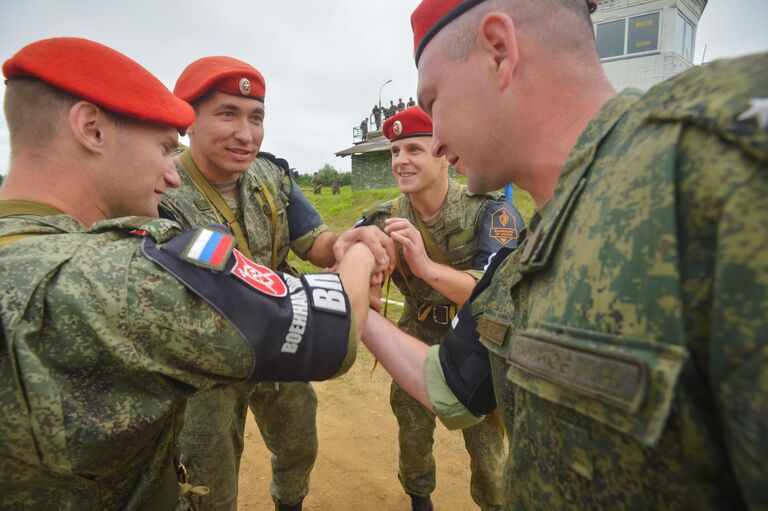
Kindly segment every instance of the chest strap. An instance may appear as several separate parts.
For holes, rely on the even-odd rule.
[[[272,245],[271,260],[271,269],[277,269],[277,254],[278,250],[277,229],[277,212],[274,200],[267,186],[256,176],[253,176],[256,178],[259,187],[257,191],[257,196],[265,214],[266,212],[265,204],[269,209]]]
[[[4,218],[23,215],[40,216],[51,216],[63,214],[61,211],[51,206],[30,201],[18,200],[4,200],[0,202],[0,218]],[[26,233],[9,235],[0,237],[0,247],[4,247],[22,239],[32,236],[50,234],[41,232],[39,233]]]
[[[199,169],[192,158],[189,150],[185,150],[180,156],[180,160],[196,188],[208,201],[214,210],[219,213],[236,238],[238,243],[238,249],[250,259],[252,259],[248,244],[243,231],[233,212],[219,192],[215,189]]]

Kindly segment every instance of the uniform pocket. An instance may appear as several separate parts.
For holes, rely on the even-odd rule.
[[[675,392],[678,377],[687,357],[687,350],[683,347],[652,340],[583,330],[540,322],[536,327],[509,336],[506,348],[506,357],[509,367],[506,376],[514,384],[541,398],[580,413],[608,427],[630,436],[647,447],[654,447],[663,431]]]

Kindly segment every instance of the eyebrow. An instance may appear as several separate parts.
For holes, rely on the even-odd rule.
[[[240,111],[244,109],[234,104],[225,103],[218,106],[216,110],[219,111],[225,110],[236,111]],[[258,106],[250,110],[249,115],[251,115],[255,113],[259,114],[263,116],[265,112],[264,107]]]

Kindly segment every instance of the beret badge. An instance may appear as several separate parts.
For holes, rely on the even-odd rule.
[[[398,120],[393,123],[393,127],[392,127],[394,135],[398,136],[402,133],[403,129],[402,122]]]
[[[240,79],[239,84],[239,89],[242,95],[245,96],[249,96],[251,91],[251,84],[248,78],[244,77]]]

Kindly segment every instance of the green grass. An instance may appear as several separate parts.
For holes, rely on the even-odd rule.
[[[377,204],[395,198],[400,194],[397,187],[353,192],[350,186],[342,186],[339,195],[332,195],[331,187],[323,187],[321,195],[314,195],[311,188],[303,188],[303,192],[318,211],[326,225],[335,233],[352,227],[362,216],[363,211]],[[529,194],[515,189],[514,198],[514,204],[521,213],[526,223],[530,220],[534,210],[534,204]],[[289,256],[289,262],[302,273],[309,273],[319,271],[312,263],[298,259],[292,252]],[[403,296],[393,284],[390,288],[389,300],[403,302]],[[389,306],[388,317],[394,321],[399,317],[401,309],[396,306]],[[463,175],[459,178],[463,182]]]

